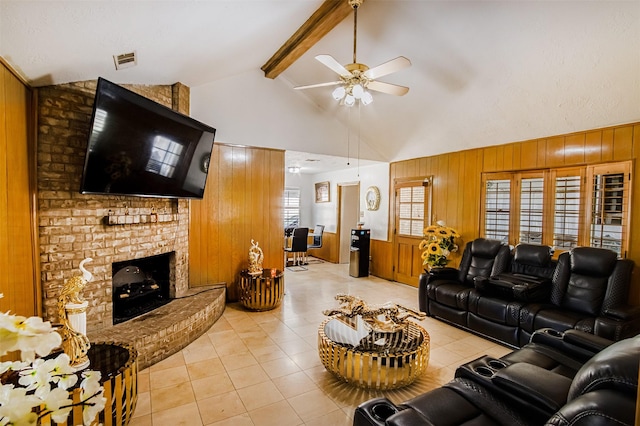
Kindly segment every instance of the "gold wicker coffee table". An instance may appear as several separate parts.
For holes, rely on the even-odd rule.
[[[352,318],[332,317],[322,322],[318,330],[318,351],[323,365],[340,380],[362,388],[384,390],[399,388],[408,385],[425,372],[428,366],[430,341],[427,331],[422,327],[410,321],[399,331],[389,333],[370,331],[360,316]]]

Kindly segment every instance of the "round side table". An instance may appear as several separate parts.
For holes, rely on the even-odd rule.
[[[270,310],[276,308],[280,303],[284,294],[284,275],[283,271],[273,268],[274,269],[264,269],[261,274],[252,275],[246,270],[242,270],[240,274],[239,299],[240,303],[248,309],[258,311]]]
[[[136,406],[138,394],[137,371],[137,351],[131,346],[127,344],[110,342],[92,342],[87,355],[90,361],[89,370],[100,371],[102,376],[100,382],[104,389],[104,396],[106,400],[105,408],[97,415],[95,424],[101,424],[105,426],[124,426],[129,424]],[[83,424],[83,417],[82,406],[75,406],[69,414],[65,422],[57,423],[52,420],[49,413],[39,420],[38,424],[43,426],[54,425],[76,425]],[[79,404],[81,392],[77,387],[70,391],[73,402]]]

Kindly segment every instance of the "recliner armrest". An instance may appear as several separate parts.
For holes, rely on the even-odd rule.
[[[554,413],[567,402],[567,397],[571,384],[571,379],[555,373],[535,365],[527,363],[514,363],[496,372],[491,381],[499,388],[522,399],[530,401],[532,404],[536,404],[547,410],[550,415]]]
[[[611,345],[614,341],[593,334],[573,329],[569,329],[564,332],[564,336],[563,338],[565,342],[593,351],[594,354]]]
[[[616,319],[626,321],[640,317],[640,306],[625,305],[616,307],[608,308],[603,311],[604,315]]]
[[[445,267],[441,268],[432,268],[429,272],[429,282],[442,279],[453,280],[458,280],[459,269],[454,268],[450,267]]]
[[[395,414],[386,420],[385,425],[388,426],[414,426],[419,425],[430,426],[434,424],[414,410],[412,409],[405,409]]]
[[[598,352],[612,344],[612,340],[576,329],[570,329],[562,332],[549,328],[535,330],[531,337],[530,342],[552,348],[572,358],[585,362]]]

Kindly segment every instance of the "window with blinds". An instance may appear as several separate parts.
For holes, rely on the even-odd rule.
[[[556,249],[566,251],[578,245],[579,236],[579,232],[581,224],[581,187],[582,175],[555,176],[555,182],[553,229],[553,239],[552,246]]]
[[[397,231],[399,235],[422,237],[425,222],[425,186],[419,185],[414,186],[408,186],[397,188],[398,216],[398,226]]]
[[[519,242],[534,244],[542,244],[544,205],[544,178],[540,177],[534,178],[523,178],[520,182],[520,208],[519,231]]]
[[[509,242],[510,221],[511,211],[511,180],[507,179],[486,180],[485,186],[484,203],[484,235],[486,238],[499,240]]]
[[[284,229],[288,228],[295,227],[299,225],[300,215],[300,188],[286,188],[284,192]]]
[[[483,175],[484,187],[483,201],[484,237],[516,244],[520,242],[549,245],[557,252],[565,251],[577,246],[586,246],[606,248],[615,251],[621,257],[626,257],[628,248],[630,208],[631,161],[598,165],[520,173],[489,173]]]
[[[624,168],[604,167],[594,168],[588,176],[590,184],[591,203],[590,214],[589,242],[591,246],[611,249],[623,257],[626,253],[629,211],[629,198],[630,166]]]

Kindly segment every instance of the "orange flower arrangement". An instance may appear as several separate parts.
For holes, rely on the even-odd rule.
[[[424,238],[421,242],[419,248],[422,252],[423,265],[427,265],[432,268],[435,267],[443,267],[447,265],[450,253],[458,250],[458,247],[454,240],[460,237],[456,230],[445,225],[443,221],[438,221],[436,225],[432,225],[424,229]]]

